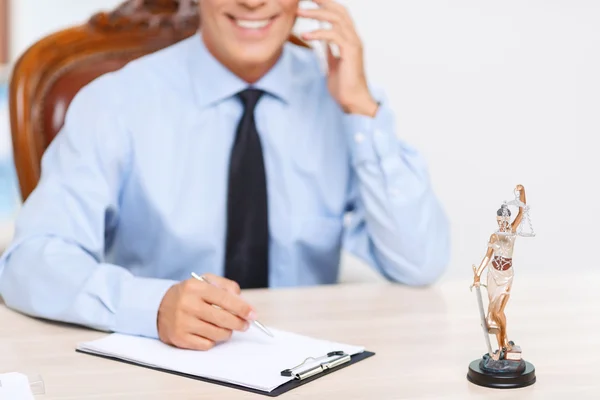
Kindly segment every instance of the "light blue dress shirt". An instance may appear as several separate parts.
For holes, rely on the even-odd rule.
[[[8,306],[30,315],[88,326],[96,329],[157,338],[156,313],[165,292],[177,281],[188,279],[191,272],[223,274],[227,185],[229,155],[242,106],[235,94],[249,86],[212,58],[199,34],[177,44],[133,62],[117,72],[104,75],[81,90],[69,107],[64,127],[43,156],[41,181],[19,213],[14,241],[0,260],[0,292]],[[256,121],[263,148],[267,174],[270,239],[270,287],[279,287],[336,283],[342,247],[362,259],[390,280],[414,286],[432,283],[441,273],[449,260],[449,226],[444,212],[432,190],[424,159],[411,147],[396,137],[392,112],[383,96],[376,96],[382,104],[375,118],[344,114],[329,93],[315,53],[288,43],[278,63],[254,86],[267,92],[256,108]]]

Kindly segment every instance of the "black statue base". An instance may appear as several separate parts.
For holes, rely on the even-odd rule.
[[[492,374],[506,374],[519,375],[523,373],[526,368],[526,364],[524,360],[507,360],[504,356],[504,352],[501,352],[500,359],[495,361],[489,354],[485,354],[482,358],[479,364],[479,368],[485,373]]]
[[[501,359],[496,361],[486,353],[481,359],[470,362],[467,378],[469,381],[477,385],[491,388],[506,389],[526,387],[536,382],[535,368],[532,364],[523,360],[516,361]]]

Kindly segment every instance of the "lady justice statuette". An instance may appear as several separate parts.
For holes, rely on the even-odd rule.
[[[470,382],[482,386],[494,388],[516,388],[528,386],[536,382],[535,367],[530,363],[522,359],[521,348],[508,338],[506,329],[507,323],[505,311],[511,292],[514,274],[512,257],[515,241],[518,236],[525,237],[531,237],[535,236],[529,214],[529,207],[526,203],[525,188],[519,184],[515,189],[515,199],[509,202],[504,202],[496,214],[498,229],[489,239],[487,251],[479,266],[473,266],[474,278],[471,289],[475,288],[481,321],[488,352],[481,358],[470,363],[467,377]],[[481,286],[486,286],[489,303],[485,313],[481,291]],[[487,285],[482,285],[480,281],[482,271],[487,268]],[[497,350],[493,351],[490,339],[490,334],[495,335],[497,342]],[[518,213],[512,222],[510,207],[518,207]]]

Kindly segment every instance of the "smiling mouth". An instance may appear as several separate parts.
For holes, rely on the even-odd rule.
[[[269,18],[261,19],[247,19],[237,18],[231,15],[228,15],[229,19],[233,21],[238,27],[245,29],[257,30],[265,28],[273,21],[277,18],[277,15]]]

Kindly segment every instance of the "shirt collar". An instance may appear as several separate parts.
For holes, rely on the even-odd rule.
[[[189,57],[190,74],[196,98],[201,108],[207,107],[234,96],[239,92],[250,87],[258,88],[288,104],[290,101],[293,90],[292,85],[293,78],[289,45],[285,45],[281,56],[275,65],[258,81],[254,84],[250,85],[234,74],[216,59],[207,49],[200,32],[191,38]]]

